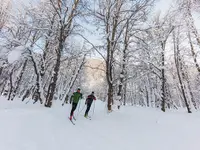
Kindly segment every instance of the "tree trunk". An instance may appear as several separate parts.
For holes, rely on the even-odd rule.
[[[38,98],[41,104],[43,103],[43,101],[41,97],[41,91],[40,93],[41,90],[39,89],[43,87],[40,87],[40,75],[38,70],[37,65],[33,57],[33,55],[31,51],[32,50],[29,50],[30,54],[30,57],[32,61],[34,69],[36,76],[36,85],[35,83],[36,87],[35,92],[34,91],[33,97],[35,97],[35,102],[39,101],[38,100]]]
[[[182,83],[180,73],[178,73],[180,85],[181,85],[181,88],[183,95],[184,100],[188,111],[188,113],[192,113],[187,99],[186,97],[185,86],[183,82]],[[184,74],[183,68],[182,61],[180,57],[180,54],[178,54],[178,56],[180,67],[180,71],[182,75],[182,78],[186,77],[185,76],[185,72]]]
[[[182,79],[183,76],[184,77],[183,67],[182,66],[182,62],[180,57],[179,42],[179,37],[175,38],[175,32],[174,34],[174,38],[173,36],[174,44],[174,56],[177,72],[177,73],[180,85],[183,98],[185,102],[185,103],[188,113],[192,113],[190,109],[188,101],[186,97],[186,94],[184,86]],[[182,74],[182,78],[181,75],[181,74]],[[181,72],[183,73],[179,73]]]
[[[187,72],[188,68],[185,64],[186,63],[181,64],[183,65],[185,71],[184,76],[185,79],[187,83],[188,91],[190,95],[191,100],[195,109],[198,109],[199,105],[199,103],[198,105],[196,101],[193,93],[190,84],[191,86],[190,80],[188,74],[188,70]]]
[[[150,107],[149,96],[150,93],[148,91],[146,85],[145,87],[146,93],[146,97],[147,107]]]
[[[11,71],[9,75],[10,79],[9,77],[10,81],[10,88],[8,98],[8,100],[10,100],[12,92],[13,92],[13,86],[12,77],[15,66],[14,66]]]
[[[162,54],[161,52],[162,64],[161,75],[162,85],[161,92],[162,90],[162,94],[161,97],[162,95],[161,99],[162,99],[161,105],[161,109],[164,113],[165,111],[165,109],[166,105],[165,107],[166,103],[166,93],[165,86],[166,88],[165,83],[166,83],[165,72],[165,67],[164,69],[165,65],[165,43],[162,42],[161,44],[162,46]]]
[[[124,97],[123,105],[125,106],[126,105],[127,97],[127,83],[126,81],[124,88],[124,95],[123,99]]]
[[[195,109],[197,110],[198,108],[197,104],[192,91],[191,88],[189,79],[187,77],[186,81],[187,80],[188,89],[190,94],[191,100],[193,104]]]
[[[107,107],[109,112],[113,111],[112,110],[112,106],[111,108],[113,101],[113,88],[112,84],[109,84],[108,91],[108,100]]]
[[[180,85],[183,97],[183,98],[185,102],[186,107],[188,111],[188,113],[191,113],[191,111],[187,100],[185,92],[183,82],[182,84],[182,80],[180,74],[179,69],[177,69],[177,73],[179,80]]]
[[[3,67],[0,67],[0,76],[1,76],[3,69]]]
[[[106,75],[108,86],[108,101],[107,105],[108,111],[112,111],[112,106],[111,108],[113,101],[113,86],[112,75],[113,77],[112,73],[112,69],[113,69],[111,62],[111,57],[110,59],[111,55],[110,43],[109,39],[107,39],[108,43],[107,48],[107,55],[106,70]]]
[[[118,87],[118,91],[117,96],[121,97],[120,100],[121,101],[122,101],[123,93],[121,93],[125,91],[123,91],[124,87],[124,83],[126,74],[126,67],[127,63],[126,65],[127,59],[127,51],[129,43],[128,28],[129,30],[129,20],[127,19],[126,23],[126,27],[125,31],[124,40],[123,57],[122,62],[122,68],[121,70],[119,82],[120,82]]]
[[[14,89],[12,94],[11,99],[12,100],[15,98],[17,90],[18,90],[20,83],[22,79],[22,77],[24,73],[27,63],[27,59],[26,59],[22,67],[22,69],[18,78],[17,77],[16,86]]]
[[[5,89],[6,83],[7,83],[7,79],[3,79],[5,80],[1,83],[2,89],[0,93],[2,95]]]
[[[30,95],[30,90],[28,88],[22,98],[22,102],[23,101]]]
[[[197,70],[200,74],[200,67],[197,61],[197,54],[195,52],[194,48],[191,37],[189,30],[188,32],[188,37],[190,45],[190,49],[193,57],[193,60],[195,64]]]
[[[60,41],[58,50],[57,51],[57,58],[56,63],[54,68],[53,73],[52,79],[48,89],[48,93],[47,93],[45,105],[46,107],[50,107],[52,106],[52,102],[54,94],[56,87],[58,76],[58,74],[60,67],[61,51],[63,48],[63,43],[64,42]]]

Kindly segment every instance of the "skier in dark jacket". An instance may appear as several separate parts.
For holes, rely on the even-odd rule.
[[[79,100],[82,99],[82,93],[80,93],[80,87],[79,89],[78,87],[77,92],[74,92],[70,99],[70,103],[72,103],[72,107],[70,115],[70,120],[72,120],[73,115],[75,110],[76,110]]]
[[[85,103],[87,105],[87,109],[86,109],[84,117],[88,118],[86,117],[88,117],[88,113],[92,104],[93,100],[96,100],[96,97],[94,96],[94,92],[93,92],[89,95],[88,96]]]

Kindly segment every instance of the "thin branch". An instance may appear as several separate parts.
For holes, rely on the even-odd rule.
[[[80,36],[86,41],[97,51],[100,56],[101,54],[101,56],[104,60],[106,63],[106,59],[101,52],[97,49],[95,45],[88,40],[88,39],[81,34],[77,33],[76,34]]]

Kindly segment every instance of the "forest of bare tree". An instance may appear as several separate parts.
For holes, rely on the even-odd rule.
[[[135,105],[147,107],[157,108],[164,112],[168,109],[177,109],[184,108],[189,113],[200,108],[200,58],[199,54],[200,50],[200,35],[198,27],[195,23],[196,16],[200,17],[200,4],[198,0],[176,0],[171,3],[171,7],[163,14],[154,12],[155,6],[158,0],[96,0],[92,1],[88,0],[41,0],[40,2],[24,6],[22,10],[18,10],[12,11],[14,6],[4,0],[0,0],[0,68],[0,93],[10,101],[20,100],[25,103],[30,100],[33,104],[38,103],[47,107],[51,107],[55,101],[59,101],[63,105],[68,102],[71,95],[79,86],[85,94],[95,91],[98,99],[106,102],[109,113],[115,104],[120,105]],[[98,36],[99,42],[95,42],[88,34]],[[89,76],[93,76],[94,80],[91,84]],[[96,57],[98,54],[98,62]]]

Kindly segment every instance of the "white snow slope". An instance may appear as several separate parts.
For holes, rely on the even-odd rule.
[[[37,105],[27,104],[19,102],[9,102],[0,97],[0,150],[200,150],[200,113],[196,112],[192,114],[188,114],[185,112],[171,112],[163,113],[158,110],[128,106],[123,108],[108,115],[105,111],[105,103],[98,101],[96,103],[95,112],[91,120],[88,120],[83,117],[84,109],[77,117],[76,126],[72,125],[68,118],[71,106],[70,105],[60,106],[60,104],[50,109]],[[80,105],[79,110],[80,112],[84,105]],[[92,112],[94,104],[91,108],[91,112]]]

